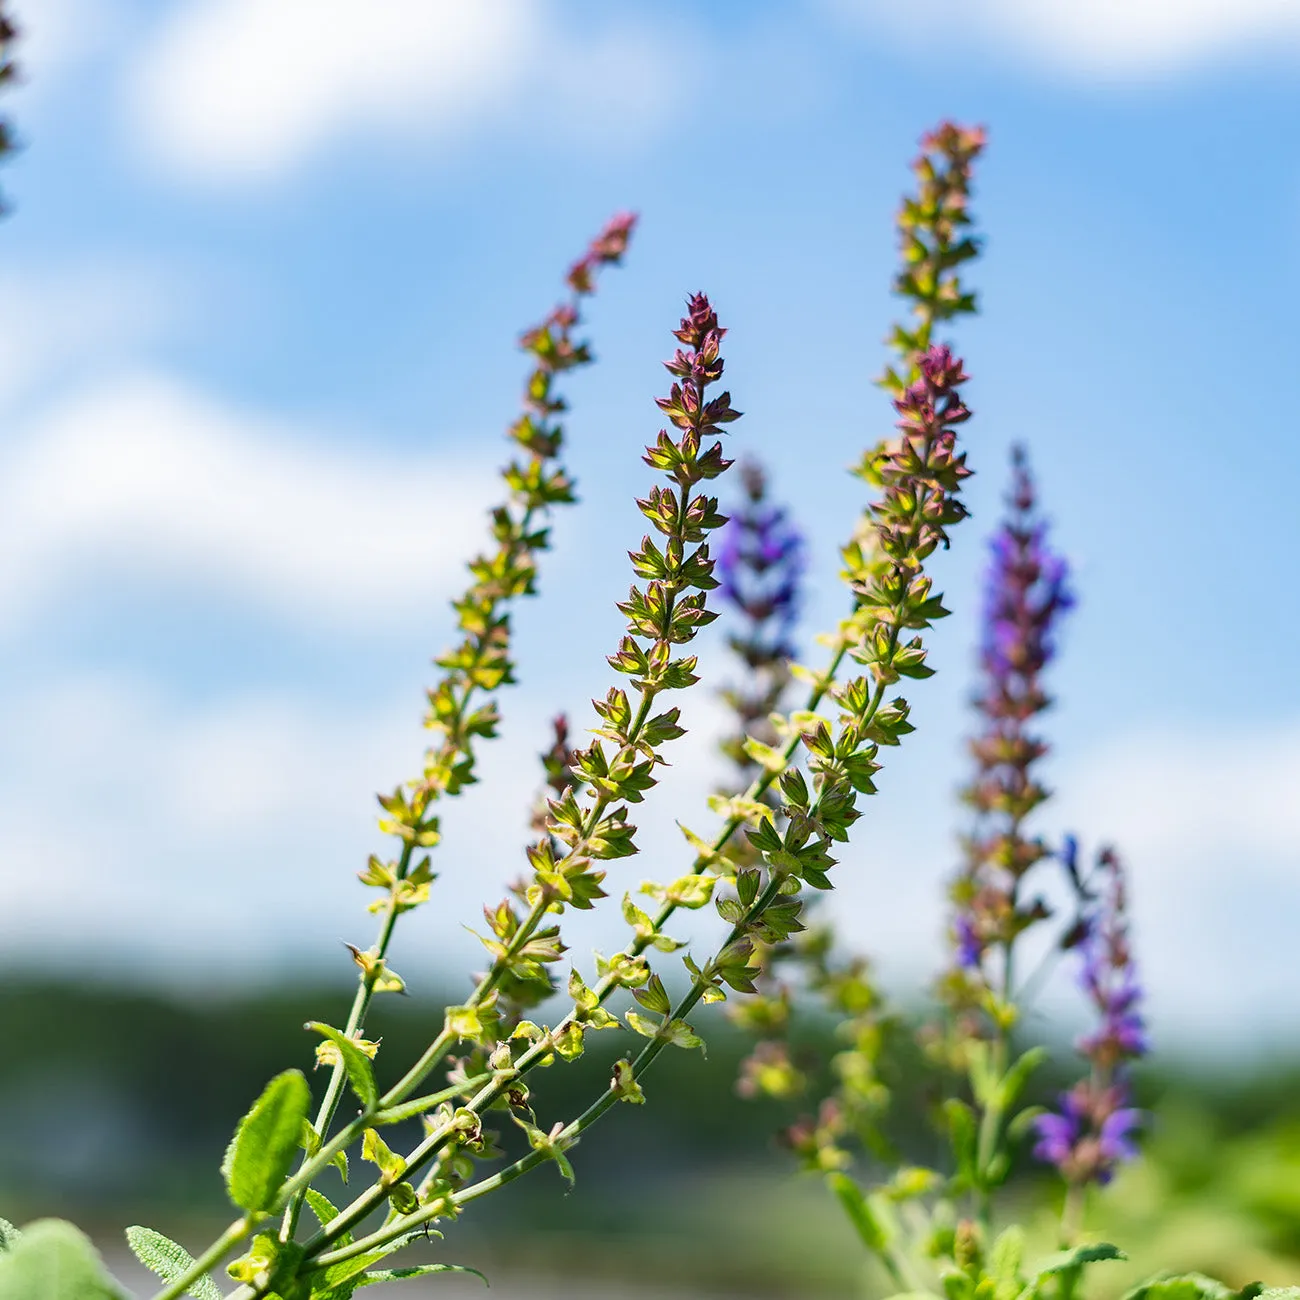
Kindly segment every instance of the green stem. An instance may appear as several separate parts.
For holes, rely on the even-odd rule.
[[[1061,1231],[1061,1247],[1068,1248],[1075,1244],[1082,1230],[1086,1203],[1086,1185],[1078,1180],[1068,1183],[1062,1212]]]
[[[201,1255],[186,1269],[171,1280],[152,1300],[174,1300],[186,1294],[190,1287],[219,1263],[229,1250],[247,1237],[254,1226],[250,1217],[237,1220]]]
[[[306,1258],[333,1260],[353,1257],[340,1252],[321,1253],[323,1249],[376,1208],[387,1194],[378,1184],[359,1197],[305,1244]],[[381,1108],[398,1104],[427,1076],[455,1042],[455,1036],[444,1030],[408,1073],[380,1101]],[[529,940],[547,910],[544,898],[535,905],[513,938],[506,956],[495,962],[470,999],[470,1006],[479,1004],[503,976],[511,956]],[[478,1114],[502,1094],[511,1082],[535,1066],[552,1047],[549,1035],[524,1053],[509,1075],[487,1087],[467,1103]],[[506,1183],[549,1158],[544,1152],[533,1152],[515,1164],[452,1198],[456,1204]],[[407,1173],[415,1171],[445,1146],[455,1130],[448,1125],[428,1135],[406,1158]],[[808,711],[814,710],[826,696],[849,646],[844,638],[809,696]],[[435,1216],[433,1211],[417,1211],[414,1215],[398,1217],[364,1241],[382,1237],[384,1244]],[[633,958],[643,953],[680,905],[667,902],[653,922],[652,933],[635,939],[626,950]],[[597,1119],[618,1099],[612,1092],[601,1097],[570,1127],[575,1136]],[[648,684],[629,732],[629,744],[633,743],[645,725],[658,690]],[[613,801],[600,795],[583,825],[584,836],[591,834]],[[667,1039],[655,1038],[639,1055],[633,1071],[645,1070],[667,1043]],[[740,816],[730,817],[715,839],[713,852],[720,852],[744,820]],[[772,881],[747,914],[749,920],[773,901],[780,886],[779,879]],[[765,770],[753,783],[747,797],[757,799],[771,786],[779,773]],[[688,1012],[703,994],[706,985],[698,982],[672,1018]],[[618,986],[617,978],[605,977],[594,988],[602,1004]],[[800,743],[798,735],[787,743],[783,755],[787,767]],[[679,510],[684,512],[689,498],[689,487],[683,485]],[[733,928],[728,944],[740,936],[746,921]],[[873,712],[884,692],[881,686],[873,699]]]
[[[315,1129],[323,1141],[334,1118],[346,1084],[346,1070],[341,1057],[334,1066],[314,1122]],[[374,996],[373,981],[362,971],[347,1020],[345,1034],[349,1037],[359,1037]],[[474,681],[468,679],[456,708],[454,726],[443,746],[440,760],[450,760],[461,747],[453,738],[478,687]],[[294,1237],[308,1181],[299,1184],[284,1212],[279,1235],[282,1242]],[[395,892],[390,898],[374,949],[380,961],[387,957],[398,914]],[[538,509],[530,504],[525,506],[510,545],[522,548]],[[404,843],[395,874],[398,881],[404,880],[408,874],[415,846],[413,838]],[[299,1169],[308,1163],[305,1157]]]
[[[390,1242],[435,1217],[438,1211],[424,1207],[407,1216],[399,1216],[360,1242],[330,1253],[323,1249],[375,1209],[385,1198],[387,1190],[377,1184],[359,1197],[304,1244],[305,1259],[317,1261],[313,1267],[343,1260]],[[516,1062],[513,1072],[487,1087],[467,1103],[467,1108],[479,1114],[494,1102],[514,1080],[529,1072],[551,1049],[550,1037],[564,1028],[567,1016],[558,1029],[536,1043]],[[504,1185],[551,1158],[543,1151],[533,1151],[495,1174],[453,1195],[451,1199],[456,1206]],[[444,1147],[454,1131],[449,1125],[428,1135],[406,1158],[407,1173],[415,1171]],[[723,946],[734,942],[779,894],[782,878],[774,877],[756,899],[744,917],[733,928]],[[562,1133],[561,1140],[576,1137],[605,1113],[619,1098],[608,1090]],[[826,696],[849,646],[843,640],[809,696],[808,711],[814,711]],[[413,1070],[380,1101],[384,1108],[400,1101],[411,1077],[424,1078],[443,1032]],[[679,905],[667,902],[656,917],[651,934],[635,939],[626,951],[633,958],[644,952]],[[667,1044],[667,1038],[655,1037],[641,1050],[632,1066],[634,1078],[647,1069]],[[696,1005],[709,984],[697,979],[669,1018],[678,1019]],[[540,903],[515,935],[512,945],[525,943],[546,909]],[[744,820],[733,815],[714,839],[713,852],[720,852]],[[757,800],[779,773],[765,770],[752,784],[746,797]],[[648,716],[653,696],[647,691],[629,735],[636,737]],[[616,978],[605,977],[593,988],[603,1003],[619,984]],[[866,717],[871,718],[883,698],[884,684],[877,684]],[[801,742],[797,735],[788,742],[783,753],[787,766]],[[593,830],[604,811],[603,807],[587,824]],[[476,990],[472,1004],[484,989],[491,972]],[[503,970],[506,957],[494,964],[494,971]],[[243,1291],[231,1300],[245,1300]],[[260,1294],[251,1289],[248,1298]],[[891,630],[896,642],[898,628]]]

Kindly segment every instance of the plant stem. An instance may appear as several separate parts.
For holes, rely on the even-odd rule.
[[[219,1263],[229,1250],[247,1237],[254,1225],[251,1216],[235,1221],[215,1242],[186,1269],[169,1282],[157,1295],[152,1300],[174,1300],[186,1294],[190,1287]]]

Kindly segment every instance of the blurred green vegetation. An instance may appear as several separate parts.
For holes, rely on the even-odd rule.
[[[217,1173],[218,1158],[237,1120],[271,1075],[291,1064],[310,1070],[315,1039],[300,1028],[305,1020],[345,1016],[350,989],[306,986],[241,997],[187,1002],[120,988],[9,977],[0,988],[0,1215],[20,1221],[48,1213],[71,1217],[110,1241],[129,1222],[144,1222],[196,1242],[229,1215]],[[747,1043],[719,1021],[708,1028],[709,1054],[673,1052],[649,1076],[647,1107],[621,1107],[573,1153],[579,1181],[573,1192],[548,1168],[492,1197],[448,1230],[446,1253],[459,1261],[508,1272],[542,1262],[558,1274],[640,1278],[692,1290],[767,1295],[845,1295],[876,1290],[854,1238],[816,1179],[797,1176],[769,1136],[789,1117],[777,1107],[738,1100],[732,1086]],[[1229,1072],[1170,1062],[1142,1076],[1142,1103],[1153,1112],[1146,1158],[1095,1200],[1088,1222],[1095,1235],[1121,1244],[1132,1260],[1094,1278],[1113,1294],[1155,1269],[1201,1270],[1238,1285],[1259,1278],[1273,1284],[1300,1283],[1300,1061],[1277,1061]],[[577,1113],[606,1082],[609,1060],[626,1046],[611,1032],[583,1061],[534,1075],[537,1112],[544,1124]],[[393,1069],[417,1055],[451,997],[386,998],[371,1024]],[[934,1158],[922,1119],[935,1087],[918,1054],[897,1067],[897,1139],[911,1158]],[[1026,1166],[1011,1193],[1029,1212],[1038,1244],[1051,1250],[1055,1226],[1041,1204],[1050,1180]],[[830,1030],[813,1023],[808,1047],[826,1047]]]

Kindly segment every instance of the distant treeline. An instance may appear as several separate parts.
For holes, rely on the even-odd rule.
[[[296,1031],[306,1019],[344,1019],[350,988],[307,986],[193,1002],[114,987],[9,976],[0,985],[0,1214],[19,1220],[42,1214],[68,1215],[86,1223],[143,1221],[165,1226],[230,1214],[210,1159],[269,1077],[290,1065],[311,1070],[315,1038]],[[753,1264],[753,1250],[732,1252],[716,1189],[727,1179],[744,1179],[757,1198],[790,1196],[790,1182],[773,1176],[791,1168],[773,1135],[795,1114],[771,1102],[744,1102],[733,1092],[737,1068],[752,1044],[717,1014],[697,1018],[710,1052],[666,1053],[646,1082],[655,1105],[620,1108],[599,1141],[573,1151],[578,1186],[568,1194],[557,1176],[523,1180],[474,1216],[468,1241],[492,1239],[495,1225],[512,1220],[509,1240],[518,1244],[521,1217],[562,1254],[576,1247],[568,1235],[582,1224],[584,1259],[603,1250],[613,1261],[628,1232],[629,1201],[643,1207],[635,1231],[674,1241],[682,1269],[751,1288],[788,1281],[792,1269],[809,1269],[812,1254],[836,1266],[825,1276],[799,1275],[811,1289],[835,1289],[853,1250],[799,1253],[785,1240],[772,1239],[771,1276],[736,1276],[732,1254]],[[1228,1074],[1190,1067],[1149,1069],[1142,1080],[1143,1104],[1198,1119],[1198,1149],[1253,1131],[1295,1129],[1300,1123],[1300,1062]],[[548,1124],[579,1112],[601,1086],[613,1057],[627,1050],[626,1036],[611,1032],[591,1037],[592,1048],[578,1066],[534,1074],[536,1114]],[[894,1141],[914,1160],[940,1158],[926,1147],[924,1109],[939,1089],[918,1049],[902,1055],[894,1079]],[[454,997],[442,989],[425,996],[385,999],[371,1023],[386,1045],[379,1062],[409,1062],[427,1041],[429,1024]],[[809,1181],[802,1213],[781,1212],[811,1246],[816,1231],[840,1231],[836,1216],[816,1216],[822,1191]],[[825,1061],[837,1047],[827,1025],[811,1019],[799,1048],[811,1060]],[[1300,1210],[1272,1210],[1274,1248],[1300,1242]],[[1044,1097],[1069,1080],[1043,1079]],[[298,1041],[295,1059],[285,1060],[284,1044]],[[514,1131],[504,1131],[503,1144],[518,1142]]]

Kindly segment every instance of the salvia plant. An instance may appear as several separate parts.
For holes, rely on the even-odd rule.
[[[805,924],[808,899],[829,888],[886,755],[913,731],[905,688],[928,678],[926,631],[947,612],[928,567],[966,518],[966,365],[942,332],[976,306],[962,272],[979,251],[967,205],[983,132],[946,123],[923,138],[914,191],[900,210],[901,269],[894,286],[910,310],[889,336],[894,357],[882,377],[896,420],[855,467],[868,497],[841,550],[846,610],[813,665],[797,661],[794,631],[807,546],[755,461],[726,490],[732,427],[741,416],[723,386],[725,330],[708,296],[692,293],[675,331],[659,428],[642,455],[654,479],[638,504],[647,532],[631,551],[624,631],[606,658],[615,681],[596,699],[583,740],[558,716],[518,883],[482,910],[486,965],[463,1002],[447,1007],[415,1059],[390,1061],[369,1024],[375,1001],[405,989],[392,957],[396,929],[430,900],[447,803],[477,779],[478,750],[497,734],[502,689],[514,682],[512,611],[535,593],[552,526],[576,494],[563,454],[567,377],[593,360],[581,330],[584,304],[627,253],[637,219],[616,215],[568,272],[566,298],[521,338],[530,366],[487,539],[453,608],[459,632],[427,694],[428,746],[418,773],[379,800],[385,845],[358,872],[376,927],[369,944],[351,946],[356,992],[343,1023],[309,1022],[318,1068],[314,1083],[291,1067],[270,1080],[238,1125],[219,1167],[235,1216],[214,1242],[191,1250],[144,1226],[127,1229],[129,1247],[161,1280],[153,1300],[346,1300],[365,1285],[458,1270],[454,1263],[393,1260],[525,1174],[552,1165],[564,1190],[591,1129],[611,1111],[650,1100],[649,1069],[664,1052],[704,1046],[699,1004],[722,1002],[761,1039],[741,1081],[746,1091],[804,1098],[829,1079],[819,1110],[791,1126],[786,1140],[804,1165],[821,1173],[899,1292],[967,1300],[1074,1295],[1089,1264],[1119,1256],[1116,1247],[1082,1241],[1084,1195],[1133,1155],[1142,1124],[1127,1072],[1146,1047],[1120,860],[1106,848],[1086,871],[1074,840],[1049,841],[1030,824],[1048,794],[1035,775],[1046,746],[1038,730],[1058,620],[1073,602],[1065,563],[1050,549],[1024,456],[1016,458],[1008,517],[994,538],[985,607],[974,775],[965,795],[973,816],[952,890],[951,957],[925,1044],[950,1083],[937,1114],[952,1157],[944,1169],[901,1163],[886,1134],[885,1051],[902,1033],[861,959],[841,956],[828,926]],[[623,861],[639,852],[633,810],[651,796],[682,728],[679,701],[701,678],[693,642],[726,609],[736,666],[726,693],[736,724],[724,743],[735,775],[709,802],[710,827],[690,830],[677,867],[635,885]],[[1054,924],[1040,877],[1064,880],[1067,912],[1035,950],[1041,963],[1071,953],[1095,1024],[1079,1041],[1081,1081],[1045,1110],[1019,1100],[1042,1051],[1020,1042],[1022,1011],[1041,980],[1017,963],[1027,941]],[[76,1227],[54,1219],[17,1229],[0,1219],[0,1300],[108,1300],[125,1296]],[[996,1198],[1020,1142],[1064,1182],[1063,1253],[1028,1265],[1019,1228],[998,1222]],[[614,1035],[625,1048],[578,1114],[548,1114],[533,1103],[534,1074],[581,1058],[590,1034]],[[828,1073],[801,1070],[788,1048],[787,1032],[803,990],[830,1006],[845,1040]],[[620,911],[627,937],[612,955],[566,962],[565,917],[596,907]],[[711,906],[724,922],[719,940],[700,951],[672,934],[681,913]],[[1153,1300],[1232,1294],[1203,1278],[1148,1283]],[[714,494],[718,480],[735,507],[728,520]],[[15,34],[0,14],[0,46]]]

